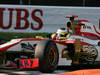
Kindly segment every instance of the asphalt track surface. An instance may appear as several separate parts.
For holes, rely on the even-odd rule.
[[[80,70],[85,69],[98,69],[99,68],[100,70],[100,66],[96,65],[93,66],[89,65],[91,66],[87,65],[85,66],[61,66],[57,68],[57,70],[52,73],[42,73],[37,70],[22,70],[14,69],[10,68],[0,69],[0,75],[59,75],[60,73],[69,72],[75,71],[78,70],[82,69]]]

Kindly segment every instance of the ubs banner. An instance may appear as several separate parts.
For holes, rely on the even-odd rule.
[[[70,14],[77,15],[79,16],[78,19],[86,19],[88,20],[98,27],[99,27],[100,12],[100,8],[98,7],[62,7],[56,6],[58,7],[54,6],[30,6],[14,5],[0,5],[0,32],[55,32],[58,28],[65,27],[66,25],[66,21],[68,21],[68,19],[64,17],[67,15],[72,15]]]

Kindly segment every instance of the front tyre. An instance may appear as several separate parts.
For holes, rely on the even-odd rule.
[[[57,47],[55,42],[54,42],[50,40],[43,40],[39,42],[36,47],[35,52],[35,58],[39,58],[39,70],[42,72],[48,73],[52,72],[57,68],[59,59],[59,55]]]

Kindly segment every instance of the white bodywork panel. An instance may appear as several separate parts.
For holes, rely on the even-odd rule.
[[[18,39],[14,39],[4,44],[0,45],[0,48],[6,47],[8,45],[15,44],[15,45],[7,49],[7,51],[16,51],[14,52],[19,51],[24,51],[25,50],[27,52],[28,51],[29,52],[29,49],[27,49],[23,49],[21,45],[23,43],[27,45],[25,46],[29,46],[29,45],[33,46],[33,45],[38,43],[40,40],[28,40]],[[68,40],[74,40],[78,38],[79,39],[81,39],[81,41],[88,43],[94,46],[96,49],[98,53],[97,57],[95,61],[100,61],[100,53],[99,55],[100,51],[100,46],[98,46],[98,42],[100,42],[100,40],[93,40],[80,36],[73,36],[75,35],[71,36]],[[59,52],[59,65],[70,65],[71,64],[71,60],[67,60],[66,58],[61,58],[61,53],[63,52],[61,52],[63,48],[67,48],[66,47],[65,45],[57,44],[57,45]],[[33,51],[31,50],[30,50],[31,53]]]

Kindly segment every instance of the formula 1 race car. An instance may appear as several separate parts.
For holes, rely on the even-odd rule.
[[[25,64],[29,62],[31,60],[38,59],[39,63],[39,65],[38,69],[42,72],[52,72],[57,68],[59,60],[59,58],[66,58],[66,62],[68,60],[72,60],[72,65],[75,64],[95,64],[100,63],[100,33],[99,29],[98,29],[92,24],[89,21],[85,20],[77,20],[77,25],[74,26],[72,24],[73,28],[72,31],[76,32],[71,34],[70,35],[70,36],[63,40],[61,39],[56,39],[38,38],[28,38],[18,39],[14,39],[8,42],[1,45],[0,46],[0,65],[4,68],[7,62],[7,61],[11,61],[15,63],[17,68],[20,68],[23,64],[20,63],[22,62],[20,61],[25,60]],[[76,17],[75,15],[66,16],[69,18],[72,17]],[[32,63],[30,62],[32,64],[34,64],[34,60]],[[28,65],[29,67],[29,64]]]

